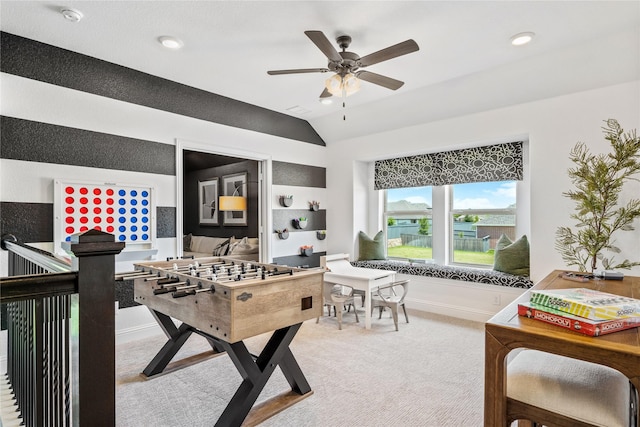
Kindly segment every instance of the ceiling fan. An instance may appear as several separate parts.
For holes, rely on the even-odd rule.
[[[350,36],[344,35],[337,37],[336,41],[342,51],[338,52],[322,31],[305,31],[305,33],[329,60],[326,68],[291,69],[287,70],[277,70],[267,71],[269,75],[334,72],[333,76],[326,81],[326,86],[319,98],[327,98],[333,95],[345,97],[355,92],[360,88],[360,79],[393,90],[398,90],[404,82],[385,76],[367,71],[361,69],[371,65],[417,51],[419,47],[415,41],[410,39],[362,57],[355,53],[346,51],[352,40]]]

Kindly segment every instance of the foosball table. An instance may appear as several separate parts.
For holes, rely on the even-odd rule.
[[[242,261],[224,257],[212,257],[195,259],[137,263],[134,270],[125,279],[134,279],[134,300],[147,306],[169,339],[143,371],[147,377],[162,373],[193,332],[205,337],[215,352],[227,352],[243,378],[242,383],[217,422],[216,426],[255,425],[302,399],[311,395],[312,391],[291,351],[289,346],[304,321],[322,315],[323,269],[305,269]],[[254,404],[277,365],[291,386],[291,390],[253,408]],[[273,331],[270,339],[258,356],[251,355],[242,340]],[[178,327],[171,318],[182,322]]]

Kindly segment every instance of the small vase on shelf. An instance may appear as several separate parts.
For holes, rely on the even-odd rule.
[[[319,202],[315,201],[311,201],[313,202],[309,202],[311,212],[312,211],[318,211],[319,209]]]
[[[318,240],[324,240],[326,237],[326,231],[324,230],[320,230],[322,231],[317,231],[316,234]]]
[[[294,226],[298,229],[304,229],[307,225],[307,220],[305,217],[301,217],[293,220],[293,222]]]
[[[282,230],[276,230],[276,232],[278,235],[279,239],[284,240],[288,239],[289,235],[289,233],[287,229],[286,228]]]
[[[310,245],[300,246],[300,255],[303,256],[308,256],[306,257],[313,255],[313,246]]]
[[[288,207],[292,206],[293,202],[293,196],[291,195],[287,196],[283,195],[284,196],[280,196],[280,204],[284,207]]]

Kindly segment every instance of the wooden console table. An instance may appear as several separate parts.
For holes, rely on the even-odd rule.
[[[529,300],[531,291],[527,291],[520,297],[489,320],[485,326],[485,398],[484,423],[485,427],[507,426],[506,413],[506,357],[511,350],[522,347],[543,351],[612,367],[627,376],[636,389],[640,391],[640,327],[597,337],[587,336],[536,320],[519,316],[517,312],[517,304]],[[582,283],[567,280],[557,276],[563,271],[553,271],[531,289],[588,288],[619,295],[640,299],[640,277],[625,277],[623,281],[603,280],[592,280]],[[640,427],[640,410],[636,426]]]

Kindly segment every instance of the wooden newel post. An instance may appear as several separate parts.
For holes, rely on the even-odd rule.
[[[74,418],[82,426],[115,426],[115,288],[114,284],[115,268],[115,256],[121,252],[126,244],[120,242],[116,242],[113,235],[95,230],[91,230],[82,234],[71,236],[71,241],[64,244],[65,248],[74,254],[77,259],[78,279],[78,367],[77,407],[74,403]]]

